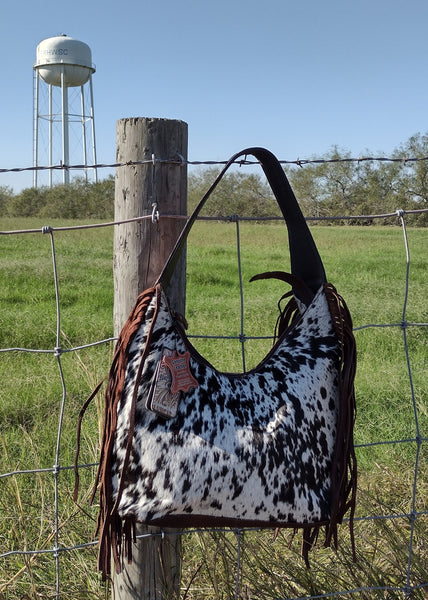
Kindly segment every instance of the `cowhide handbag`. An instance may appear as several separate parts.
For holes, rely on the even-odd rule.
[[[192,214],[156,283],[140,295],[118,339],[105,396],[104,438],[98,475],[100,486],[100,567],[106,575],[110,570],[110,549],[120,570],[120,551],[130,552],[136,522],[174,528],[230,526],[235,527],[303,528],[305,558],[321,526],[326,528],[326,545],[337,542],[337,526],[350,508],[351,533],[356,491],[356,461],[353,447],[355,350],[351,318],[344,302],[332,285],[326,282],[323,265],[308,227],[283,170],[276,158],[266,149],[250,148],[232,157]],[[246,155],[253,155],[261,164],[280,207],[288,230],[292,274],[266,273],[255,278],[277,277],[291,284],[293,293],[287,306],[279,316],[278,337],[271,350],[257,367],[245,373],[218,372],[191,344],[178,317],[169,307],[167,290],[169,280],[190,229],[205,202],[232,163]]]

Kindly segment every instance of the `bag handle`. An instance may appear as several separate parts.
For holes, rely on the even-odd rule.
[[[156,283],[160,283],[165,289],[168,285],[176,264],[192,226],[205,203],[231,165],[237,161],[241,156],[253,155],[260,163],[278,203],[288,229],[290,258],[292,274],[300,279],[315,293],[326,280],[324,267],[311,233],[283,169],[275,156],[269,151],[263,148],[253,147],[244,150],[232,156],[198,204],[186,223]]]

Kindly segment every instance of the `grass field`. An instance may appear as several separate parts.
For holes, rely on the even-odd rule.
[[[336,553],[322,549],[315,551],[310,572],[306,570],[286,532],[273,545],[271,534],[245,534],[243,546],[242,598],[280,598],[372,586],[392,588],[387,592],[361,592],[358,598],[403,598],[402,591],[393,592],[395,586],[428,584],[427,443],[421,445],[416,495],[413,500],[417,423],[421,437],[427,439],[428,421],[428,328],[410,326],[406,330],[415,397],[413,406],[401,327],[359,327],[402,323],[405,292],[406,256],[401,228],[395,227],[312,227],[313,234],[323,259],[328,277],[346,299],[353,316],[358,348],[356,444],[360,470],[358,516],[395,516],[394,520],[378,518],[356,522],[358,563],[352,566],[346,544]],[[51,469],[54,463],[62,389],[57,360],[52,354],[9,352],[0,354],[0,474],[33,469]],[[0,236],[0,348],[53,349],[56,345],[56,313],[50,235],[34,234]],[[112,232],[111,228],[58,232],[54,236],[59,280],[61,315],[61,348],[66,349],[112,337]],[[236,223],[198,222],[189,237],[187,315],[190,335],[240,335],[241,327],[238,268],[236,258]],[[277,299],[287,290],[278,282],[247,282],[252,275],[269,270],[289,270],[286,232],[282,224],[240,224],[242,272],[244,292],[244,332],[250,336],[270,336],[275,324]],[[51,471],[0,478],[0,553],[18,550],[54,547],[54,488]],[[212,534],[194,534],[184,538],[183,585],[189,599],[233,597],[236,536]],[[61,467],[73,464],[78,411],[94,386],[107,373],[113,348],[111,343],[60,356],[67,388],[61,447]],[[55,570],[52,555],[13,555],[0,559],[0,599],[49,598],[55,594]],[[72,546],[92,540],[96,507],[88,508],[87,495],[95,472],[90,468],[82,470],[80,509],[72,503],[73,473],[61,471],[59,493],[60,546]],[[60,555],[61,590],[66,598],[103,598],[107,594],[96,573],[96,547]],[[410,323],[427,323],[427,229],[410,228],[410,284],[405,319]],[[241,346],[237,340],[218,341],[193,339],[195,346],[221,370],[242,371]],[[81,463],[96,463],[98,447],[98,421],[96,408],[87,414],[83,433]],[[270,340],[247,340],[247,369],[259,362],[269,348]],[[42,222],[2,219],[0,230],[41,228]],[[413,509],[419,514],[413,531],[412,578],[408,583],[410,524],[406,515]],[[415,589],[411,598],[426,598],[428,588]]]

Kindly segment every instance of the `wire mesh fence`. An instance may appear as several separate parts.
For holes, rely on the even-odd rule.
[[[76,280],[75,296],[86,295],[80,281],[85,281],[99,299],[99,314],[108,315],[113,295],[108,290],[103,297],[95,271],[101,266],[93,264],[98,252],[96,234],[101,228],[107,238],[119,223],[89,223],[1,231],[4,261],[11,261],[12,282],[2,300],[17,316],[10,329],[3,321],[4,339],[11,342],[0,349],[3,381],[13,382],[3,386],[1,430],[2,455],[0,479],[3,527],[0,537],[0,598],[103,598],[109,593],[107,584],[101,583],[96,573],[97,540],[93,539],[97,509],[87,503],[96,467],[99,414],[95,414],[87,429],[81,455],[93,459],[79,465],[82,495],[77,506],[72,501],[75,428],[79,406],[108,368],[114,342],[107,323],[102,331],[73,310],[73,296],[67,284],[76,276],[67,259],[78,235],[86,238],[76,251],[81,254],[81,279]],[[322,547],[313,561],[315,575],[300,564],[292,534],[283,533],[284,544],[272,543],[272,533],[249,530],[223,531],[183,531],[182,598],[318,598],[341,597],[368,598],[422,598],[428,593],[427,420],[428,389],[426,383],[427,311],[408,311],[413,290],[412,268],[419,273],[418,294],[426,294],[426,261],[421,250],[412,258],[412,243],[426,242],[425,232],[407,228],[405,210],[385,215],[370,215],[371,220],[390,218],[395,233],[400,227],[403,251],[402,274],[392,273],[401,288],[391,288],[384,298],[394,297],[394,308],[384,307],[385,320],[355,321],[356,343],[375,345],[379,363],[388,362],[390,353],[399,355],[402,367],[398,373],[385,372],[399,406],[394,409],[407,414],[406,426],[395,429],[394,413],[389,411],[390,398],[385,398],[385,426],[373,420],[372,433],[358,440],[357,449],[361,470],[373,473],[360,483],[361,506],[356,518],[358,561],[355,566],[346,553],[329,553]],[[248,341],[270,337],[248,333],[244,319],[245,307],[241,268],[241,228],[249,219],[236,217],[210,221],[213,227],[225,220],[234,231],[239,280],[240,326],[236,336],[220,336],[222,345],[226,337],[234,337],[239,345],[243,371],[247,368]],[[16,330],[26,328],[28,313],[41,322],[37,346],[27,347],[27,338]],[[400,476],[392,486],[388,473],[396,459],[401,461]],[[218,336],[206,332],[189,336],[205,342]],[[112,256],[101,247],[98,260],[105,266]],[[362,386],[370,376],[371,365],[363,364]],[[44,414],[48,433],[32,413]],[[385,459],[384,448],[393,450],[393,459]],[[251,226],[257,227],[272,226],[264,219]],[[27,286],[35,279],[41,283],[37,290]],[[369,228],[360,228],[360,237],[368,236]],[[391,285],[387,275],[378,287]],[[84,260],[85,252],[90,253],[90,265]],[[197,556],[187,559],[198,548]]]

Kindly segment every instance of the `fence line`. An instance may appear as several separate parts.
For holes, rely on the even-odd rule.
[[[42,473],[51,473],[54,480],[54,521],[52,547],[11,550],[6,550],[0,553],[0,560],[11,556],[32,557],[43,555],[52,557],[55,567],[55,597],[59,598],[62,594],[65,583],[61,578],[60,557],[66,553],[83,550],[95,546],[96,541],[85,542],[75,545],[61,545],[61,527],[59,519],[60,472],[72,470],[73,466],[61,465],[61,450],[64,412],[68,391],[62,363],[62,354],[113,342],[114,338],[108,338],[83,345],[65,349],[61,348],[61,303],[58,279],[57,251],[55,247],[55,235],[65,231],[103,227],[115,227],[123,221],[106,223],[61,227],[52,227],[48,226],[38,229],[0,232],[3,235],[13,235],[41,233],[50,237],[53,274],[54,278],[56,316],[55,345],[53,349],[1,348],[0,352],[53,354],[56,360],[61,386],[61,396],[54,464],[51,468],[39,468],[23,470],[16,470],[0,474],[0,481],[13,477]],[[426,322],[415,323],[406,321],[410,278],[410,269],[411,259],[405,218],[407,214],[417,212],[428,212],[428,208],[420,211],[399,211],[385,215],[369,215],[371,219],[390,217],[398,217],[401,225],[406,254],[406,271],[401,322],[391,323],[364,324],[355,328],[355,332],[370,328],[396,327],[401,329],[414,416],[415,436],[405,439],[382,441],[356,445],[361,448],[385,444],[412,443],[416,444],[411,503],[410,511],[380,515],[365,515],[355,519],[362,521],[407,518],[410,523],[410,534],[405,586],[370,586],[311,596],[298,596],[299,600],[336,597],[372,591],[385,591],[401,593],[404,598],[410,598],[412,593],[418,589],[428,589],[428,581],[413,584],[411,578],[414,549],[414,537],[416,521],[422,517],[428,515],[428,511],[418,510],[416,501],[419,481],[419,473],[422,444],[427,442],[428,438],[421,433],[413,379],[413,371],[408,344],[407,333],[409,328],[428,326]],[[240,248],[239,221],[257,221],[262,219],[233,216],[215,220],[233,221],[236,225],[237,252],[238,256],[241,302],[241,334],[235,337],[241,341],[243,366],[245,371],[245,351],[244,344],[247,339],[266,339],[255,336],[245,336],[242,317],[243,311],[242,279],[240,268]],[[240,582],[242,566],[241,537],[243,530],[236,530],[237,549],[234,597],[238,599],[240,592]],[[0,583],[0,599],[9,585]],[[91,469],[95,464],[80,464],[78,469]],[[364,216],[336,217],[342,219],[369,218]],[[327,219],[320,217],[310,217],[311,221],[319,221]],[[136,220],[152,218],[152,214],[134,219]],[[193,337],[216,338],[223,336],[188,336]],[[170,217],[172,215],[159,215],[159,218]],[[175,215],[176,218],[188,218],[181,215]],[[215,164],[198,162],[189,164]],[[406,161],[417,160],[428,160],[424,159],[406,159]],[[399,160],[397,159],[374,159],[378,160]],[[354,160],[375,160],[366,158]],[[168,535],[166,531],[159,535]]]
[[[152,215],[145,215],[130,219],[104,222],[94,224],[74,225],[53,227],[49,226],[44,226],[41,228],[14,230],[6,230],[0,231],[0,235],[9,235],[28,234],[83,230],[99,228],[105,228],[133,222],[138,222],[146,220],[153,220]],[[367,215],[354,215],[306,217],[306,221],[347,221],[365,219],[383,219],[415,214],[423,214],[428,213],[428,209],[417,209],[407,210],[399,209],[396,211],[388,213]],[[198,220],[232,222],[237,218],[243,222],[255,222],[282,221],[283,217],[250,217],[231,215],[226,217],[218,216],[198,216]],[[177,219],[188,220],[188,215],[173,215],[161,213],[157,215],[157,219]]]
[[[177,153],[176,157],[172,158],[160,158],[153,155],[151,159],[139,161],[135,161],[108,163],[99,163],[92,165],[85,165],[79,164],[67,165],[62,163],[58,165],[46,165],[6,168],[0,168],[0,173],[7,173],[33,171],[45,171],[84,170],[108,168],[118,168],[126,166],[133,166],[149,164],[164,164],[186,166],[222,166],[227,164],[228,160],[187,160]],[[298,159],[291,160],[279,159],[279,163],[283,165],[292,165],[301,167],[312,164],[347,163],[382,162],[401,163],[403,164],[428,161],[428,156],[412,156],[390,157],[362,156],[360,157],[320,158],[310,159]],[[260,163],[256,160],[241,159],[236,160],[234,164],[241,166],[256,165]]]

